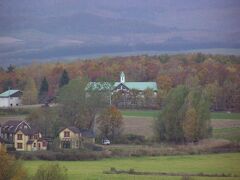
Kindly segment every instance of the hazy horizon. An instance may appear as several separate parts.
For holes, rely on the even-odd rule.
[[[210,53],[217,49],[219,54],[229,53],[238,54],[240,47],[240,26],[239,22],[240,12],[240,1],[236,0],[228,1],[229,0],[195,1],[187,0],[183,3],[182,1],[134,0],[129,1],[125,0],[119,1],[101,0],[103,1],[91,0],[87,1],[79,0],[43,0],[39,1],[15,0],[10,1],[6,0],[0,1],[0,65],[5,66],[10,63],[20,65],[28,64],[33,61],[42,62],[58,59],[76,58],[100,56],[116,54],[133,54],[137,52],[140,54],[155,52],[194,52],[203,50]]]

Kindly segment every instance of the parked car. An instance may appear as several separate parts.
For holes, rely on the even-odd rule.
[[[103,139],[102,144],[105,145],[110,145],[110,140],[106,139]]]

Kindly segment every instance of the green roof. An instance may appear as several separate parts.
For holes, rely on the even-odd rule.
[[[100,91],[112,90],[114,88],[112,84],[113,83],[107,82],[89,82],[86,87],[86,90],[96,90],[96,89]]]
[[[147,89],[152,89],[153,91],[157,91],[157,86],[156,82],[127,82],[123,83],[123,84],[130,89],[134,89],[138,90],[143,91]],[[114,87],[116,87],[120,84],[122,83],[118,82],[115,82]]]
[[[0,97],[8,97],[18,92],[20,90],[9,90],[7,91],[6,91],[0,94]]]
[[[152,89],[153,91],[157,91],[157,86],[156,82],[124,82],[126,83],[122,83],[128,88],[131,89],[135,89],[141,91],[143,91],[147,89]],[[95,90],[96,89],[101,90],[99,91],[105,90],[109,90],[109,89],[113,90],[113,88],[114,88],[121,84],[121,82],[115,82],[113,86],[108,82],[89,82],[86,88],[88,90],[92,89],[91,88]]]

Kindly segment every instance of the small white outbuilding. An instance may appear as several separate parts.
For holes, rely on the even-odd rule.
[[[13,107],[20,106],[21,104],[21,98],[20,98],[22,94],[23,93],[19,90],[10,90],[6,91],[0,94],[0,107]]]

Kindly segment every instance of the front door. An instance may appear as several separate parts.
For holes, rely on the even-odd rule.
[[[62,148],[66,149],[70,149],[71,147],[70,141],[63,141],[62,144]]]

